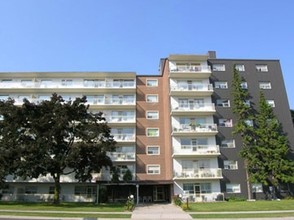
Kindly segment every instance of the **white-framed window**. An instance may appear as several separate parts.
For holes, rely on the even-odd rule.
[[[219,126],[222,127],[232,127],[233,125],[232,119],[219,119]]]
[[[146,79],[146,86],[149,87],[157,87],[158,85],[158,79]]]
[[[225,160],[224,163],[224,169],[231,170],[237,170],[238,168],[238,162],[237,161]]]
[[[228,183],[226,185],[226,192],[229,193],[241,193],[241,189],[240,184]]]
[[[146,151],[147,155],[159,155],[160,153],[160,147],[158,146],[147,146]]]
[[[36,194],[37,193],[38,187],[36,186],[26,186],[25,189],[25,193],[28,194]]]
[[[73,84],[73,80],[71,79],[62,79],[61,84],[63,86],[67,87],[68,86],[72,86]]]
[[[259,72],[268,72],[268,66],[265,64],[257,64],[256,67],[256,71]]]
[[[147,165],[147,174],[160,174],[160,165],[155,164],[153,165]]]
[[[225,64],[213,64],[213,71],[225,71]]]
[[[159,137],[159,128],[148,128],[147,127],[146,132],[147,137]]]
[[[157,111],[146,111],[146,118],[149,119],[159,119],[159,112]]]
[[[267,104],[271,106],[271,107],[275,107],[275,101],[273,100],[266,100]]]
[[[258,183],[253,183],[252,186],[252,192],[255,193],[262,193],[263,191],[263,189],[262,184]]]
[[[248,86],[247,82],[242,82],[240,86],[241,86],[242,89],[248,89]]]
[[[259,88],[264,90],[271,89],[271,82],[259,82]]]
[[[239,72],[244,72],[245,71],[245,67],[244,64],[236,64],[235,66],[236,70],[241,71]]]
[[[220,107],[230,107],[230,100],[226,99],[219,99],[217,100],[216,101],[216,105]]]
[[[221,147],[224,148],[235,148],[235,140],[233,139],[224,139],[226,140],[222,140],[221,143]]]
[[[215,88],[222,89],[228,89],[228,82],[224,81],[216,81],[215,84]]]
[[[153,103],[157,103],[158,101],[158,95],[156,94],[147,94],[146,97],[146,102]]]

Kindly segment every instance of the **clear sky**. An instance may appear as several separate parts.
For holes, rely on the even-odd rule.
[[[216,50],[218,58],[279,59],[282,67],[290,106],[294,110],[294,0],[151,0],[0,0],[0,72],[15,71],[134,71],[140,74],[158,74],[159,59],[167,57],[171,54],[205,54],[209,50]]]

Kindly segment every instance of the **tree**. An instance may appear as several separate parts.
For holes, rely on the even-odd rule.
[[[271,185],[277,187],[281,183],[294,183],[294,161],[288,158],[289,146],[287,137],[283,131],[282,126],[275,115],[271,106],[267,102],[263,93],[261,91],[260,96],[259,107],[259,111],[256,118],[256,127],[255,131],[256,135],[255,148],[256,159],[250,168],[251,170],[251,177],[253,181],[261,183],[265,185]]]
[[[0,144],[1,149],[6,149],[11,155],[15,146],[18,151],[16,163],[18,170],[11,170],[16,175],[25,178],[36,178],[43,176],[50,175],[54,180],[55,186],[54,203],[59,203],[60,198],[60,179],[62,175],[74,174],[75,178],[80,181],[86,181],[91,180],[93,172],[100,172],[102,167],[112,167],[112,160],[106,154],[107,151],[113,151],[116,143],[110,133],[110,128],[105,121],[101,112],[93,114],[89,112],[89,107],[86,103],[86,97],[77,98],[73,101],[66,102],[61,96],[53,94],[50,100],[44,101],[38,104],[32,103],[24,98],[24,104],[16,109],[11,106],[11,101],[4,102],[0,112],[4,114],[1,128],[1,134],[2,138]],[[18,123],[9,123],[11,120]]]
[[[251,157],[252,159],[251,150],[252,143],[254,140],[254,129],[252,123],[254,119],[254,111],[250,103],[250,95],[247,89],[242,88],[242,84],[245,80],[240,77],[238,70],[234,67],[232,85],[233,106],[232,107],[233,112],[236,118],[236,122],[234,126],[233,134],[239,134],[242,140],[242,144],[241,155],[244,159],[247,182],[248,199],[251,199],[250,175],[248,168],[248,164],[251,163]]]
[[[123,176],[123,181],[127,182],[132,180],[133,178],[132,172],[131,172],[128,168]]]

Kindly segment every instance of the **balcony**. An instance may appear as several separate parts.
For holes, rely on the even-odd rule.
[[[136,121],[135,116],[106,116],[105,118],[108,123],[111,124],[132,124],[136,123]]]
[[[92,105],[93,108],[106,109],[134,109],[136,106],[135,97],[131,98],[107,98],[103,97],[95,98],[90,98],[90,95],[88,98],[87,104]]]
[[[171,86],[171,90],[170,93],[171,95],[180,96],[194,96],[192,97],[199,96],[211,96],[213,92],[213,85],[211,84],[183,84],[179,85]]]
[[[135,134],[131,134],[125,133],[127,134],[112,134],[112,137],[113,135],[115,141],[120,142],[124,142],[122,143],[129,142],[135,142],[136,138],[135,139]]]
[[[202,157],[208,157],[221,155],[220,154],[219,146],[217,145],[183,145],[180,147],[174,147],[174,150],[173,157],[193,157],[197,156]]]
[[[178,180],[197,179],[222,179],[222,170],[219,168],[206,168],[202,169],[188,169],[185,171],[180,172],[176,172],[175,171],[173,180]]]
[[[177,136],[208,136],[215,135],[218,133],[216,124],[198,124],[194,126],[195,125],[180,124],[179,126],[175,127],[173,127],[173,130],[172,135]]]
[[[172,104],[171,107],[172,111],[171,114],[175,116],[188,115],[213,115],[211,114],[215,113],[215,105],[212,103],[189,103],[181,104],[175,103],[177,104]]]
[[[135,80],[131,81],[119,82],[112,81],[108,82],[102,81],[103,82],[93,80],[93,81],[70,80],[50,81],[45,81],[39,80],[33,81],[27,80],[29,81],[0,81],[0,89],[6,90],[10,89],[20,91],[24,90],[25,91],[35,91],[35,89],[45,90],[49,92],[59,90],[64,91],[71,91],[75,92],[87,90],[102,91],[100,92],[109,91],[117,91],[121,90],[125,92],[135,92],[136,88]]]
[[[112,161],[117,162],[127,162],[129,161],[134,162],[135,160],[135,152],[109,152],[108,154]]]
[[[170,72],[170,77],[175,78],[209,78],[211,74],[211,70],[210,66],[190,65],[177,65],[177,66],[171,69]]]

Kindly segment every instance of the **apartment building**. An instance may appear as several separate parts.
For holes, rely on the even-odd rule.
[[[16,100],[16,104],[20,105],[24,97],[35,102],[48,99],[53,92],[60,93],[67,101],[86,94],[91,111],[102,111],[110,126],[112,134],[117,142],[116,152],[108,152],[119,172],[121,181],[113,183],[111,179],[112,174],[108,168],[94,176],[92,182],[84,183],[78,183],[73,177],[66,176],[62,178],[61,198],[65,201],[97,201],[99,189],[106,191],[108,201],[124,201],[129,194],[133,194],[138,202],[170,202],[173,195],[180,195],[192,202],[217,201],[229,196],[242,196],[246,198],[248,193],[244,163],[239,154],[242,144],[240,138],[231,134],[236,120],[231,108],[232,98],[231,92],[232,86],[233,67],[236,66],[245,81],[242,85],[245,89],[249,89],[252,98],[249,102],[257,107],[260,89],[264,92],[266,98],[283,126],[284,131],[288,136],[291,147],[294,148],[294,131],[289,110],[289,106],[280,65],[278,60],[230,59],[219,59],[213,50],[207,54],[197,55],[172,55],[160,60],[160,73],[156,75],[138,75],[132,72],[52,72],[0,73],[0,99],[6,99],[10,97]],[[53,193],[53,182],[49,177],[26,181],[7,179],[7,188],[2,190],[2,200],[20,200],[37,201],[41,198],[49,199]],[[264,198],[264,192],[270,190],[260,184],[252,184],[251,190],[256,198]],[[127,182],[123,181],[123,177],[127,170],[131,171],[133,179]],[[281,192],[294,191],[292,187],[285,184]]]

